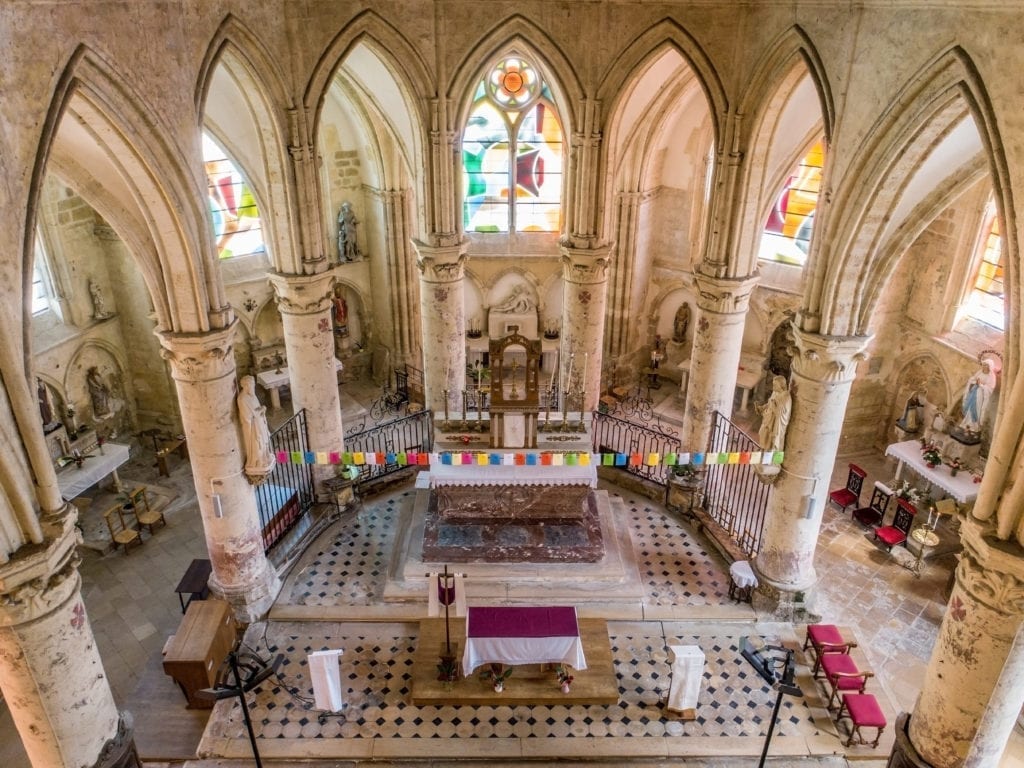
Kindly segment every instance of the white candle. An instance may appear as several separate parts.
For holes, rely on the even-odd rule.
[[[584,358],[584,363],[582,376],[581,393],[585,393],[586,387],[587,375],[587,371],[589,354],[590,353],[586,352]]]
[[[548,390],[550,392],[554,385],[555,375],[556,370],[558,366],[555,363],[552,367]]]
[[[572,380],[574,369],[574,360],[575,354],[573,351],[570,355],[568,370],[566,374],[566,385],[564,389],[566,391],[570,391],[572,386]]]

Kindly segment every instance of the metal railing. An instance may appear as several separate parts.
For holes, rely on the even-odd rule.
[[[312,466],[303,463],[277,462],[267,480],[255,488],[264,548],[267,552],[291,529],[304,513],[312,509],[314,497]],[[308,452],[308,435],[306,423],[306,411],[302,409],[270,435],[273,452]]]
[[[712,464],[707,467],[705,482],[703,507],[706,513],[730,535],[751,559],[760,551],[766,509],[772,487],[760,480],[752,464]],[[739,427],[722,414],[715,412],[708,449],[709,452],[756,452],[761,450],[759,445]]]
[[[656,424],[651,424],[606,413],[594,412],[592,416],[593,448],[596,453],[640,454],[645,457],[651,453],[664,454],[678,451],[680,444],[677,436],[672,432]],[[655,466],[648,466],[644,461],[639,465],[626,464],[615,468],[664,486],[667,485],[669,469],[660,461]]]
[[[345,436],[345,451],[350,452],[367,452],[387,455],[410,451],[429,452],[433,443],[433,415],[431,410],[424,410],[402,416],[376,425],[368,429]],[[367,464],[359,467],[359,476],[354,480],[357,487],[364,486],[406,468],[395,461],[391,463]]]

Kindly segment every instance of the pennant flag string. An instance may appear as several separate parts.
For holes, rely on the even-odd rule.
[[[498,465],[521,466],[597,466],[666,467],[746,464],[781,465],[784,460],[784,451],[707,452],[631,453],[602,452],[598,453],[568,451],[564,452],[419,452],[415,451],[382,453],[322,451],[276,451],[277,463],[328,465],[337,464],[360,466],[367,465],[428,466],[432,465],[493,466]]]

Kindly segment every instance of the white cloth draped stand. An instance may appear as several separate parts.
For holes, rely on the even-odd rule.
[[[312,652],[307,658],[314,694],[314,705],[317,709],[332,712],[339,712],[344,706],[341,686],[340,667],[340,657],[344,650],[339,649]]]

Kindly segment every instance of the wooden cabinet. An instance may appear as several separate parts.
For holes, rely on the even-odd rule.
[[[163,665],[165,673],[170,676],[178,683],[186,697],[189,708],[212,708],[214,701],[200,698],[195,694],[199,690],[213,686],[220,666],[234,646],[236,637],[236,626],[228,604],[224,601],[212,599],[191,602],[164,656]]]

